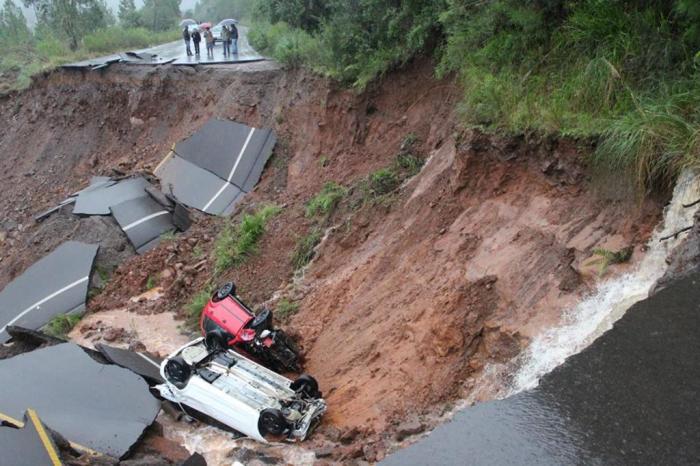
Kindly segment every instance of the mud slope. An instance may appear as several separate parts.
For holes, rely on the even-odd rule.
[[[255,255],[220,279],[235,279],[244,298],[255,305],[274,304],[283,297],[299,304],[299,311],[282,324],[301,336],[308,371],[318,377],[330,404],[329,416],[311,446],[320,452],[326,442],[342,441],[346,446],[333,450],[333,459],[364,458],[371,461],[383,456],[398,431],[399,437],[418,431],[452,402],[468,394],[486,362],[515,358],[530,336],[552,323],[599,279],[587,262],[594,248],[636,246],[633,262],[642,256],[641,246],[659,218],[660,206],[651,201],[627,201],[603,195],[591,187],[583,164],[588,149],[573,142],[498,138],[460,129],[453,111],[459,91],[452,82],[433,79],[429,62],[417,62],[362,94],[338,89],[327,81],[299,72],[284,72],[267,63],[200,71],[169,68],[112,67],[104,73],[55,72],[26,92],[3,99],[0,114],[0,183],[3,187],[0,215],[3,238],[0,287],[42,253],[47,243],[34,237],[57,242],[76,233],[57,222],[34,225],[29,216],[80,187],[92,175],[153,169],[175,141],[191,133],[212,116],[232,118],[250,125],[274,127],[281,139],[259,185],[240,208],[244,211],[271,201],[284,209],[271,221]],[[117,268],[103,291],[88,304],[92,312],[125,308],[125,312],[147,313],[169,311],[182,315],[186,304],[211,276],[213,242],[220,227],[233,220],[198,217],[196,227],[143,256],[130,258]],[[427,160],[421,171],[388,196],[362,200],[362,183],[370,173],[393,164],[408,136],[416,141],[412,151]],[[306,217],[305,204],[330,180],[346,186],[350,193],[329,218]],[[328,232],[302,278],[294,279],[291,255],[297,241],[315,228]],[[162,289],[162,297],[147,304],[131,302],[152,281]],[[624,266],[612,266],[608,274],[615,274]]]

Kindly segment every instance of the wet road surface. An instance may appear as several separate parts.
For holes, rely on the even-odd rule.
[[[615,326],[586,349],[543,378],[538,387],[503,400],[484,403],[458,412],[451,421],[438,427],[426,438],[386,458],[383,465],[561,465],[700,464],[700,287],[700,272],[677,282],[652,297],[633,306]]]
[[[207,56],[205,41],[200,42],[200,55],[187,57],[184,39],[144,49],[128,51],[140,54],[150,54],[157,55],[156,59],[149,61],[144,60],[131,62],[136,64],[155,65],[171,63],[178,65],[219,64],[237,63],[264,60],[265,58],[257,53],[250,45],[247,38],[248,28],[243,26],[239,26],[238,54],[225,57],[223,53],[223,46],[220,41],[215,44],[213,56]],[[128,57],[125,52],[63,65],[70,68],[79,67],[89,67],[112,61],[117,61]],[[191,42],[190,48],[194,53],[194,47]]]

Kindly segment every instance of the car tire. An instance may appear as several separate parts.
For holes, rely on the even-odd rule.
[[[303,393],[310,397],[315,398],[320,398],[321,396],[318,383],[315,378],[307,374],[303,374],[292,382],[290,386],[291,389],[298,393]]]
[[[214,293],[212,297],[212,302],[218,302],[223,300],[229,296],[235,297],[236,293],[236,285],[232,282],[226,282],[217,289]]]
[[[164,371],[167,380],[179,389],[181,389],[185,387],[191,375],[191,368],[181,356],[178,356],[171,359],[166,363]]]
[[[256,315],[250,324],[249,327],[257,332],[258,334],[264,330],[272,330],[272,314],[270,310],[266,308],[264,308]]]
[[[215,352],[222,351],[227,349],[228,343],[228,335],[224,331],[220,329],[215,329],[206,333],[204,341],[205,345],[210,352]]]
[[[259,419],[258,426],[260,433],[264,436],[268,434],[273,435],[281,435],[288,429],[288,423],[279,409],[268,408],[261,411]]]

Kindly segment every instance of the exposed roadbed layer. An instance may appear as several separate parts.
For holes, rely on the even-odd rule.
[[[302,71],[283,72],[271,62],[194,69],[168,66],[153,68],[113,64],[106,73],[55,72],[26,91],[3,99],[0,122],[7,130],[0,138],[0,183],[6,187],[6,202],[0,205],[1,229],[5,236],[0,271],[0,287],[38,257],[31,235],[47,226],[31,224],[30,217],[84,186],[91,175],[153,170],[177,142],[194,133],[213,117],[236,120],[253,127],[274,129],[279,141],[257,187],[239,204],[230,220],[195,214],[190,230],[138,257],[129,258],[112,272],[104,289],[88,302],[91,326],[84,334],[105,335],[96,330],[100,312],[125,312],[125,326],[108,333],[130,339],[153,330],[138,328],[140,314],[151,318],[165,312],[184,319],[187,303],[213,277],[215,236],[226,225],[269,202],[282,207],[281,213],[269,220],[255,254],[217,279],[235,280],[244,299],[256,307],[264,303],[274,308],[282,297],[299,309],[280,323],[290,334],[297,334],[306,357],[306,371],[317,376],[331,408],[323,423],[305,447],[332,461],[377,460],[399,439],[427,429],[453,401],[470,394],[486,363],[514,359],[532,334],[559,321],[562,312],[599,280],[594,269],[585,266],[594,248],[635,247],[634,262],[643,254],[642,246],[659,219],[661,201],[639,201],[610,182],[606,189],[589,184],[583,161],[591,148],[575,141],[496,137],[459,129],[453,109],[462,92],[451,82],[432,79],[432,62],[418,61],[359,95]],[[363,187],[369,174],[395,165],[408,139],[412,155],[426,162],[421,171],[388,195],[372,197]],[[348,194],[328,216],[306,216],[306,204],[330,180],[348,188]],[[300,240],[315,231],[323,240],[303,277],[294,279],[293,252]],[[159,296],[137,298],[155,284]],[[277,455],[278,449],[259,449],[260,455]],[[627,265],[612,266],[608,274],[621,273]],[[68,234],[59,224],[52,234]]]

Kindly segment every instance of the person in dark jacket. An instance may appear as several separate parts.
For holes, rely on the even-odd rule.
[[[238,55],[238,41],[239,35],[238,30],[235,24],[231,23],[229,26],[230,30],[230,36],[232,44],[230,48],[231,53],[235,55]]]
[[[190,41],[191,37],[189,31],[189,27],[185,27],[183,31],[183,38],[185,42],[186,46],[186,50],[187,56],[192,56],[192,54],[190,46]]]
[[[230,55],[231,51],[230,47],[231,43],[231,34],[229,28],[225,25],[222,27],[221,38],[223,46],[223,53],[224,57]]]
[[[195,51],[195,55],[199,56],[200,52],[199,44],[200,44],[202,38],[200,33],[198,29],[195,29],[192,34],[192,39],[194,46]]]

